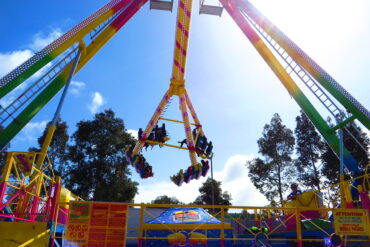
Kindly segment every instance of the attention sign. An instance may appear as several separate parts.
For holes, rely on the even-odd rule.
[[[119,203],[89,202],[73,201],[75,202],[70,202],[69,213],[64,245],[70,247],[104,246],[121,247],[125,246],[127,225],[128,208],[128,204]]]
[[[334,215],[335,233],[339,235],[369,235],[369,229],[368,214],[367,210],[353,209],[339,209],[334,211]]]

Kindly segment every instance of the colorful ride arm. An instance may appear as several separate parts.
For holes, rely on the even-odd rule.
[[[197,163],[197,161],[195,153],[195,144],[194,142],[191,128],[189,118],[186,107],[186,98],[184,94],[183,94],[179,96],[180,98],[180,107],[182,114],[182,118],[184,123],[184,127],[187,141],[188,148],[189,150],[189,154],[192,165],[196,165]]]
[[[33,100],[26,106],[22,108],[22,112],[16,116],[12,114],[12,120],[10,124],[3,126],[4,130],[0,133],[0,148],[4,147],[59,91],[66,83],[69,74],[72,68],[72,62],[77,52],[75,47],[78,43],[80,46],[81,58],[74,74],[76,74],[120,29],[148,0],[139,0],[135,1],[129,0],[114,0],[109,3],[56,40],[5,76],[0,79],[0,99],[6,95],[48,63],[53,61],[59,56],[72,49],[70,62],[63,67],[57,67],[59,74],[45,85],[43,90],[37,95],[32,95]],[[91,37],[91,41],[86,47],[83,41],[89,33]],[[32,97],[24,97],[22,93],[17,100],[30,100]],[[0,115],[5,115],[9,113],[5,111],[1,111]]]
[[[201,125],[189,98],[185,88],[185,72],[190,25],[193,0],[179,0],[177,15],[176,31],[175,36],[174,55],[172,75],[169,88],[156,110],[148,124],[141,138],[136,144],[131,155],[137,154],[142,148],[151,131],[157,123],[164,111],[164,109],[169,102],[170,98],[175,95],[180,98],[180,105],[186,137],[190,158],[193,165],[197,164],[195,149],[195,145],[191,129],[188,111],[189,107],[192,116],[198,128]],[[203,131],[201,130],[202,135],[204,135]]]
[[[257,13],[255,8],[246,0],[220,0],[221,3],[243,32],[285,87],[312,122],[336,154],[339,156],[340,152],[339,147],[339,140],[335,132],[314,107],[286,70],[265,43],[252,26],[258,21],[253,19],[258,16],[258,20],[261,24],[260,28],[265,32],[272,32],[278,29],[269,22],[259,12]],[[353,157],[345,148],[344,151],[344,158],[346,166],[354,176],[358,176],[360,172],[357,161]],[[292,53],[292,56],[298,65],[308,63],[302,57]],[[282,42],[283,39],[288,40],[285,36],[281,38],[276,31],[274,34],[275,39],[274,43]],[[335,96],[342,94],[341,98],[344,98],[348,94],[338,90],[334,92],[329,90],[327,90]],[[293,42],[289,40],[289,43],[284,43],[288,50],[292,47],[297,47]],[[316,71],[312,71],[314,75],[312,76],[321,80],[323,79],[317,73],[319,67],[316,65]],[[355,106],[353,105],[349,105],[347,101],[342,100],[344,107],[351,109]],[[364,123],[367,123],[366,112],[363,116],[357,115],[359,119],[362,119]],[[358,112],[364,112],[363,107],[359,107],[354,114]],[[300,65],[303,67],[306,65]],[[307,73],[309,70],[307,67]]]
[[[192,6],[193,0],[179,0],[178,7],[176,28],[175,41],[175,45],[173,65],[172,76],[172,80],[177,80],[175,81],[181,82],[179,86],[184,86],[184,81],[186,61],[187,56],[188,42],[190,30],[190,25],[192,10]]]
[[[160,102],[160,103],[153,115],[147,126],[142,135],[140,139],[136,144],[132,152],[131,156],[133,156],[140,152],[140,151],[144,145],[145,142],[149,136],[151,132],[156,125],[166,106],[169,102],[171,96],[170,95],[168,91],[167,91]]]
[[[242,0],[238,6],[242,10],[280,45],[295,61],[299,61],[299,64],[310,74],[337,100],[345,107],[347,111],[351,113],[365,126],[370,130],[370,112],[334,79],[311,58],[291,40],[280,30],[251,4],[248,0]]]
[[[197,115],[191,101],[189,96],[187,92],[185,95],[186,99],[186,103],[192,116],[192,118],[193,118],[196,125],[196,127],[201,127],[201,125]],[[203,136],[205,135],[203,129],[201,128],[198,129],[200,130],[198,134],[199,135]]]

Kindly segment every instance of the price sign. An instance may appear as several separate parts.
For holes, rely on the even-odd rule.
[[[70,207],[64,244],[69,247],[102,246],[125,246],[127,225],[128,208],[128,204],[118,203],[92,202],[70,202]]]

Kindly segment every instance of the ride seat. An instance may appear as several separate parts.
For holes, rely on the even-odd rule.
[[[173,0],[168,1],[160,0],[151,0],[150,3],[150,9],[164,10],[171,11],[172,13],[173,4]]]
[[[205,2],[204,0],[200,0],[200,5],[199,14],[204,14],[220,16],[221,17],[223,9],[223,7],[219,5],[220,6],[216,6],[203,3]]]

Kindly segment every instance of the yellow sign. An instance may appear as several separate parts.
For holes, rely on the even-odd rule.
[[[68,219],[64,245],[63,246],[71,247],[103,246],[125,246],[127,225],[128,208],[128,204],[118,203],[92,202],[80,202],[74,201],[70,203]]]
[[[369,235],[369,223],[368,214],[367,210],[357,209],[339,209],[334,211],[334,215],[335,233],[339,235]]]

